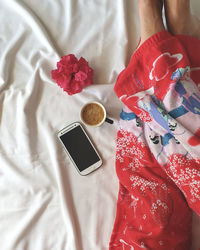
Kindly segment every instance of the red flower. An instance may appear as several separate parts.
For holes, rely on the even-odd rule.
[[[61,59],[57,64],[57,69],[51,71],[51,76],[54,81],[65,91],[70,95],[72,95],[78,93],[82,91],[83,87],[93,84],[93,69],[92,69],[88,66],[88,62],[82,57],[78,60],[73,54],[71,54],[61,57]]]

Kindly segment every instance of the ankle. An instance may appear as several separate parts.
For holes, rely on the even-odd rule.
[[[165,13],[167,24],[168,30],[173,34],[184,34],[188,32],[189,28],[190,27],[191,27],[192,20],[192,16],[190,8],[190,0],[165,0]]]
[[[158,16],[162,15],[162,13],[163,1],[161,0],[138,0],[138,8],[142,10],[148,10],[148,8],[159,9],[160,11],[160,13],[156,12],[154,13],[156,14],[160,15]],[[153,1],[153,5],[152,3]]]
[[[138,3],[139,12],[141,29],[141,43],[148,39],[148,38],[154,34],[163,30],[164,30],[164,27],[162,17],[162,8],[163,4],[162,0],[139,0]]]

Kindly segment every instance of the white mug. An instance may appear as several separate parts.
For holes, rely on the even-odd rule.
[[[93,102],[89,102],[84,105],[81,109],[80,114],[81,121],[87,126],[98,127],[102,125],[105,121],[111,124],[113,123],[113,121],[106,117],[106,110],[102,104],[98,102],[94,101]],[[84,117],[84,115],[89,117]]]

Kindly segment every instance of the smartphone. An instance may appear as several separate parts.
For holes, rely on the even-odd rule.
[[[82,126],[79,122],[76,122],[71,124],[63,129],[58,133],[58,137],[64,148],[69,157],[76,168],[81,175],[86,175],[90,173],[99,168],[102,164],[102,160],[94,146],[85,131]]]

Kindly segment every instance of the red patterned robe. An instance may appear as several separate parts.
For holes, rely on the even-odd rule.
[[[191,210],[195,211],[200,216],[200,90],[200,42],[197,38],[182,36],[172,36],[165,30],[154,35],[142,44],[133,55],[127,68],[120,73],[114,89],[118,97],[125,105],[120,115],[119,129],[117,141],[116,162],[116,169],[119,180],[119,192],[116,217],[109,248],[111,250],[135,250],[139,249],[168,250],[189,250],[191,243]]]

